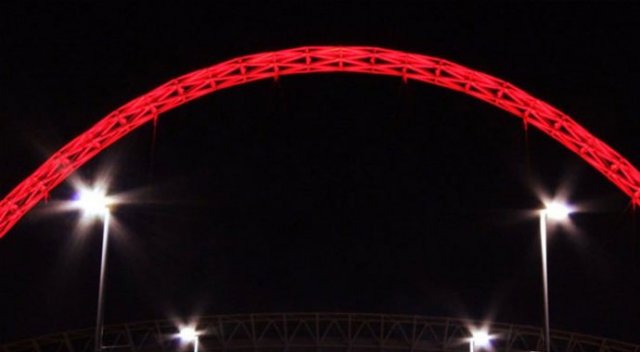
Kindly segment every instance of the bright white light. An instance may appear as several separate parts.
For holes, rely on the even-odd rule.
[[[482,348],[489,347],[492,336],[488,334],[487,330],[482,329],[484,330],[472,330],[471,332],[472,336],[471,338],[474,345],[478,348]]]
[[[544,210],[545,214],[549,219],[559,221],[567,219],[569,215],[573,210],[571,207],[566,204],[558,202],[549,202]]]
[[[179,330],[178,338],[182,341],[180,342],[187,343],[193,342],[198,339],[198,334],[194,327],[184,327]]]
[[[81,189],[77,194],[77,198],[74,203],[75,206],[83,211],[85,215],[89,216],[102,215],[109,211],[110,199],[106,195],[104,190],[98,188],[94,189]]]

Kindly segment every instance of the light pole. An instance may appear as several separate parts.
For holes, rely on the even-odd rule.
[[[195,328],[191,327],[184,327],[182,328],[181,328],[178,334],[178,338],[180,339],[181,343],[193,343],[193,352],[198,352],[199,344],[199,335]]]
[[[491,344],[492,337],[485,328],[480,330],[474,329],[470,329],[471,337],[469,340],[469,352],[475,352],[476,347],[483,349],[488,348]]]
[[[547,254],[547,220],[562,221],[567,219],[572,210],[568,205],[557,202],[550,202],[544,209],[540,211],[540,235],[541,251],[542,265],[543,287],[544,320],[544,342],[545,352],[551,352],[550,328],[549,317],[548,277]]]
[[[103,190],[97,188],[92,190],[83,189],[78,192],[78,196],[75,203],[76,207],[82,210],[84,216],[97,217],[102,217],[103,225],[103,230],[100,271],[97,310],[94,352],[101,352],[102,348],[103,332],[103,324],[104,320],[103,315],[104,293],[107,258],[110,212],[109,206],[111,202]]]

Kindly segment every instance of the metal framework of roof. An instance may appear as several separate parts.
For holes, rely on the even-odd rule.
[[[482,326],[482,322],[460,319],[402,315],[331,313],[274,313],[269,314],[221,315],[200,317],[197,321],[197,329],[200,333],[200,351],[347,351],[352,352],[387,351],[467,352],[470,328]],[[109,326],[105,329],[104,342],[107,350],[116,350],[120,352],[171,352],[185,350],[189,346],[181,346],[175,337],[178,331],[175,321],[159,320]],[[11,343],[0,346],[0,352],[93,352],[94,329],[85,329],[76,331],[53,334]],[[537,327],[492,323],[489,326],[489,333],[494,336],[492,351],[504,352],[543,351],[543,330]],[[551,346],[553,352],[640,352],[640,346],[604,338],[560,331],[551,331]]]

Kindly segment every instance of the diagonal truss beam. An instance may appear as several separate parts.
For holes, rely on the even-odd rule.
[[[374,47],[347,47],[319,46],[315,47],[305,47],[255,54],[232,59],[179,77],[129,102],[109,114],[92,127],[71,141],[56,152],[32,174],[15,187],[0,203],[0,238],[4,236],[22,217],[54,188],[73,172],[104,149],[144,123],[157,118],[160,114],[204,95],[223,89],[263,79],[276,78],[286,75],[337,72],[343,72],[394,76],[440,86],[464,93],[498,107],[524,120],[525,126],[532,125],[548,135],[578,155],[631,198],[633,205],[640,205],[640,172],[629,161],[562,112],[509,83],[489,75],[440,58]]]

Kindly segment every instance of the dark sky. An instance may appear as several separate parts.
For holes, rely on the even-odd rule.
[[[113,211],[118,223],[111,240],[106,313],[106,323],[221,313],[297,311],[375,312],[467,317],[533,325],[541,324],[541,284],[537,220],[528,212],[542,206],[535,190],[569,189],[571,201],[589,210],[572,216],[575,231],[555,228],[549,241],[551,327],[640,343],[640,238],[639,221],[626,196],[592,168],[549,137],[531,128],[525,133],[522,122],[497,108],[444,89],[394,78],[333,74],[285,77],[216,92],[162,116],[155,132],[151,124],[136,130],[80,169],[74,176],[90,182],[108,170],[113,179],[111,192],[133,194],[138,203],[119,206]],[[634,163],[640,166],[638,101],[640,74],[640,6],[629,4],[546,3],[522,5],[490,4],[465,7],[428,3],[340,2],[221,2],[214,6],[125,2],[19,2],[0,3],[0,192],[3,196],[59,148],[123,103],[179,75],[241,55],[304,45],[372,45],[442,57],[504,79],[563,110]],[[40,204],[0,241],[0,342],[94,325],[100,238],[99,224],[83,232],[77,230],[78,213],[51,213],[52,204]],[[69,200],[74,190],[66,182],[51,193],[52,200]]]

